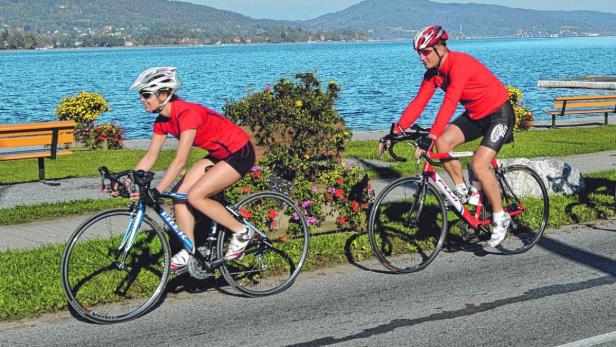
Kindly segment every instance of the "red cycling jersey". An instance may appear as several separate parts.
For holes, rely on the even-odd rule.
[[[504,86],[487,68],[474,58],[464,53],[448,51],[448,56],[438,70],[438,74],[433,68],[424,74],[424,79],[416,96],[407,107],[398,122],[404,130],[415,122],[422,112],[438,87],[445,91],[445,97],[436,117],[430,133],[437,137],[444,131],[456,109],[458,102],[463,105],[470,119],[478,120],[494,112],[505,102],[509,99],[509,94]]]
[[[196,135],[194,141],[193,146],[207,150],[212,157],[219,159],[225,159],[231,154],[242,148],[249,140],[249,136],[239,127],[230,120],[222,115],[201,105],[187,102],[177,99],[171,102],[171,113],[170,117],[158,116],[154,124],[153,131],[155,134],[164,135],[170,134],[179,139],[181,132],[191,129],[196,129]]]

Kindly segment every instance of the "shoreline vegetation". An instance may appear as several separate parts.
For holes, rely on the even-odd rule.
[[[10,52],[53,51],[97,50],[120,49],[133,49],[178,48],[213,47],[264,46],[275,45],[310,44],[363,43],[412,42],[413,37],[399,38],[377,39],[371,38],[346,40],[344,39],[339,40],[311,41],[312,40],[273,42],[222,42],[210,43],[188,44],[179,43],[171,44],[162,44],[126,45],[122,44],[105,46],[107,45],[99,46],[95,45],[89,46],[62,47],[40,46],[28,48],[8,48],[0,46],[0,52],[12,53]],[[537,40],[546,39],[555,40],[559,39],[582,38],[612,37],[616,36],[616,34],[608,34],[604,35],[573,35],[551,36],[517,37],[501,36],[487,37],[476,37],[454,38],[449,41],[475,41],[506,40],[514,41],[521,40]]]

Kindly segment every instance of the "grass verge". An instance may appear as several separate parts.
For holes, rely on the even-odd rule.
[[[119,207],[125,207],[129,205],[128,199],[116,198],[118,199],[86,200],[74,200],[65,202],[51,203],[45,203],[33,205],[27,205],[10,208],[0,209],[0,225],[11,225],[31,222],[39,220],[44,220],[99,211]]]

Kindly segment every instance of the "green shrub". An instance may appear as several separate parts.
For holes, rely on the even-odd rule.
[[[324,91],[321,84],[312,73],[300,73],[295,76],[297,82],[291,81],[281,78],[271,90],[268,86],[262,91],[250,94],[244,99],[234,102],[227,102],[224,107],[225,114],[237,124],[249,127],[254,133],[256,144],[263,147],[266,152],[263,163],[272,169],[276,175],[292,180],[300,175],[311,179],[316,178],[321,171],[331,170],[344,150],[344,142],[351,137],[351,132],[344,128],[344,121],[334,107],[340,90],[335,81],[330,81]]]

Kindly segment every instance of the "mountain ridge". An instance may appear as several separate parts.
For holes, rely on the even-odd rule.
[[[0,0],[0,49],[51,47],[110,46],[134,45],[242,43],[264,42],[268,43],[310,41],[386,39],[411,39],[419,28],[435,23],[442,24],[455,38],[588,36],[616,34],[616,14],[592,11],[543,11],[511,8],[499,5],[438,3],[428,0],[366,0],[342,10],[304,21],[287,21],[267,19],[256,19],[237,13],[181,1],[157,0]]]

